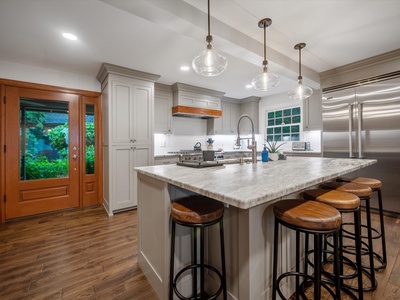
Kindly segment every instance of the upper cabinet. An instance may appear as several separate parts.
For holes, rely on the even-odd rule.
[[[203,118],[212,118],[221,116],[221,98],[225,93],[217,91],[194,86],[189,85],[181,83],[176,83],[171,86],[173,93],[173,101],[172,114],[175,116],[198,117]]]
[[[223,97],[221,102],[222,112],[222,117],[208,120],[207,127],[207,135],[218,134],[237,134],[237,123],[240,116],[244,114],[248,115],[253,121],[255,134],[259,134],[259,97],[249,97],[241,100],[225,97]],[[240,123],[239,129],[241,134],[250,134],[252,130],[251,121],[247,118],[243,118]]]
[[[170,86],[157,83],[155,83],[154,109],[154,133],[160,133],[167,134],[172,133],[171,127],[172,125],[172,90]]]
[[[112,100],[111,104],[112,120],[112,144],[119,144],[131,143],[144,144],[149,144],[152,140],[152,123],[153,119],[152,115],[153,109],[153,89],[152,85],[145,81],[118,76],[114,76],[111,80]]]
[[[240,105],[240,115],[239,117],[244,114],[248,115],[252,120],[254,125],[254,130],[255,134],[259,134],[259,105],[260,97],[250,97],[242,99],[241,98]],[[247,118],[243,118],[240,123],[240,133],[243,134],[251,134],[252,132],[252,128],[250,120]]]
[[[310,97],[303,101],[303,130],[306,131],[318,130],[322,130],[322,95],[320,90],[316,90]]]

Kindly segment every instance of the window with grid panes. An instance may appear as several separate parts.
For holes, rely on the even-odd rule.
[[[266,111],[266,132],[265,136],[268,141],[299,141],[300,139],[301,112],[301,107],[293,107],[291,108],[283,109],[271,111]]]

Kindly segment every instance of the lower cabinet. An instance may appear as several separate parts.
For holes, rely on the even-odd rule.
[[[130,208],[137,206],[137,174],[134,170],[135,167],[152,165],[153,155],[151,146],[143,145],[144,146],[136,145],[112,146],[112,170],[110,170],[111,182],[110,198],[113,199],[110,209],[113,212]]]

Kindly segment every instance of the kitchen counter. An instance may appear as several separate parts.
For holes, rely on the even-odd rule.
[[[273,162],[252,164],[232,164],[194,170],[190,168],[174,165],[141,167],[135,169],[140,173],[193,192],[215,199],[242,209],[247,209],[326,181],[375,163],[375,160],[320,158],[312,157],[308,158],[288,157],[287,159]]]
[[[134,168],[138,173],[138,263],[160,299],[168,299],[170,244],[170,214],[171,202],[191,194],[201,194],[225,203],[224,222],[228,299],[250,300],[271,299],[272,254],[274,221],[273,212],[273,203],[280,199],[295,199],[301,191],[350,172],[360,169],[375,163],[375,160],[319,158],[320,157],[289,157],[285,160],[265,163],[259,162],[255,164],[234,164],[198,169],[174,165],[149,166]],[[176,268],[186,265],[191,258],[190,245],[190,229],[178,225],[177,230],[179,242],[176,246]],[[295,265],[294,258],[295,245],[293,232],[284,230],[281,255],[278,260],[278,267],[293,269]],[[207,260],[212,265],[219,266],[218,230],[208,230]],[[179,288],[184,294],[190,287],[190,278],[184,275]],[[290,296],[294,289],[292,281],[282,287],[286,296]],[[219,281],[207,276],[207,286],[217,285]]]

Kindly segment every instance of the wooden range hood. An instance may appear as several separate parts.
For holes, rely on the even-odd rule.
[[[175,116],[187,117],[204,118],[216,118],[222,116],[221,103],[221,98],[225,93],[208,89],[202,88],[181,83],[176,83],[171,86],[173,93],[173,100],[172,115]]]

